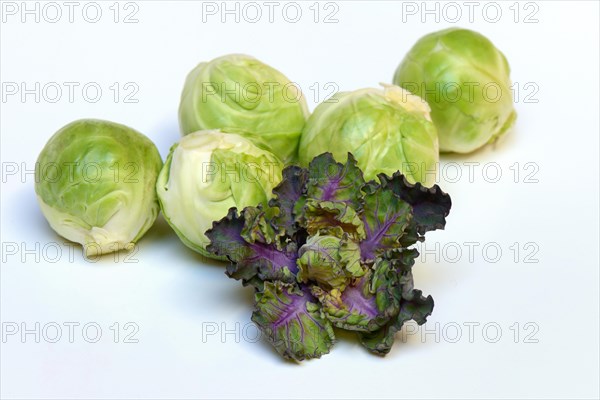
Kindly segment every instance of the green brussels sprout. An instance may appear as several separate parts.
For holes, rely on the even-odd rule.
[[[330,99],[318,105],[308,120],[301,137],[298,154],[300,163],[306,166],[315,157],[325,152],[331,152],[336,160],[344,163],[349,152],[353,154],[366,179],[374,179],[380,173],[391,175],[399,169],[411,183],[420,182],[430,187],[435,181],[437,165],[439,159],[438,142],[436,129],[429,115],[429,107],[422,99],[399,87],[392,85],[383,85],[383,89],[368,88],[349,92],[338,92]]]
[[[87,256],[103,254],[131,248],[153,224],[158,214],[159,208],[155,191],[155,183],[163,162],[156,147],[146,136],[128,127],[113,122],[98,120],[79,120],[65,126],[52,136],[37,159],[35,190],[42,212],[53,229],[68,240],[82,244]]]
[[[298,141],[308,114],[306,102],[300,90],[280,72],[252,57],[244,55],[232,54],[201,63],[188,74],[182,94],[179,111],[180,127],[183,135],[202,130],[219,129],[244,136],[258,146],[271,152],[287,163],[296,159]]]
[[[464,29],[452,28],[425,35],[412,48],[396,70],[394,77],[394,83],[424,98],[432,108],[431,115],[438,131],[441,152],[468,153],[496,140],[508,131],[514,124],[516,117],[512,96],[509,65],[504,55],[484,36],[476,32]]]
[[[182,137],[179,142],[172,146],[164,166],[159,175],[156,185],[160,206],[167,221],[182,241],[187,246],[205,256],[218,259],[224,259],[206,251],[206,247],[210,242],[204,233],[211,227],[213,222],[225,216],[230,208],[235,207],[242,209],[247,206],[266,205],[274,187],[281,181],[283,165],[279,159],[271,153],[254,145],[251,141],[239,135],[215,130],[210,131],[199,131]]]

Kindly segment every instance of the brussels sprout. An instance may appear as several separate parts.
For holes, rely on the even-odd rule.
[[[162,164],[160,155],[155,145],[144,135],[128,127],[108,121],[94,120],[79,120],[65,126],[52,136],[37,159],[35,189],[42,212],[53,229],[66,239],[82,244],[87,256],[107,253],[131,247],[150,227],[157,217],[159,208],[155,191],[155,183]]]
[[[219,129],[244,136],[260,147],[270,151],[286,163],[296,159],[298,141],[308,114],[306,102],[299,89],[280,72],[250,56],[234,54],[221,57],[208,62],[201,63],[188,74],[181,97],[179,116],[181,130],[184,135],[200,130],[211,129]]]
[[[345,162],[348,152],[353,154],[366,179],[373,179],[380,173],[391,175],[399,169],[411,183],[420,182],[430,187],[435,180],[437,164],[439,158],[437,131],[429,115],[429,107],[422,99],[397,86],[391,85],[383,85],[383,89],[368,88],[350,92],[340,92],[318,106],[308,120],[301,138],[299,148],[299,162],[306,166],[315,157],[325,152],[331,152],[337,161]]]
[[[280,160],[271,153],[256,146],[250,141],[239,135],[215,130],[211,131],[200,131],[184,136],[171,149],[156,185],[160,205],[166,219],[185,245],[210,258],[224,259],[205,251],[209,241],[204,233],[212,226],[212,222],[225,216],[231,207],[242,209],[247,206],[265,205],[271,196],[272,190],[282,179],[282,165]]]
[[[427,35],[419,40],[408,53],[395,72],[394,83],[426,99],[432,109],[431,116],[438,130],[441,151],[448,152],[469,153],[505,134],[512,126],[516,118],[512,97],[509,65],[504,55],[485,37],[478,33],[465,29],[451,28]]]

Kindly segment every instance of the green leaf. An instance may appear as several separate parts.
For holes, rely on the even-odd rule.
[[[232,278],[242,280],[244,285],[251,284],[260,289],[262,281],[271,280],[281,280],[287,282],[294,282],[297,269],[296,261],[297,257],[297,244],[292,241],[282,241],[280,237],[276,236],[275,231],[270,224],[266,221],[264,212],[256,207],[246,207],[238,217],[236,208],[230,209],[226,217],[217,222],[213,222],[213,228],[207,231],[206,235],[212,243],[206,249],[218,256],[225,256],[233,263],[227,267],[227,275]]]
[[[252,319],[266,336],[280,354],[287,359],[298,361],[318,357],[329,352],[335,341],[333,329],[330,323],[320,315],[318,303],[307,290],[303,291],[292,285],[285,284],[279,281],[264,283],[264,291],[255,294],[256,308],[252,315]]]
[[[391,262],[379,259],[373,270],[369,270],[362,278],[356,280],[342,291],[336,288],[326,291],[319,287],[313,287],[312,292],[319,300],[322,305],[322,310],[327,319],[331,321],[335,327],[353,331],[370,332],[377,330],[389,322],[391,318],[395,317],[399,311],[400,288],[398,284],[397,274]]]
[[[438,185],[428,188],[419,183],[413,184],[409,183],[403,175],[396,173],[389,177],[383,174],[379,175],[382,187],[388,188],[404,201],[412,206],[413,219],[410,230],[415,230],[421,236],[427,232],[438,229],[444,229],[446,222],[445,218],[449,214],[451,206],[451,199],[449,195],[442,191]]]
[[[284,230],[287,234],[291,236],[297,232],[299,227],[296,221],[296,217],[298,213],[296,209],[298,203],[301,198],[305,194],[308,177],[308,170],[296,166],[288,166],[282,171],[283,179],[273,190],[274,198],[269,201],[269,206],[277,209],[277,214],[273,219],[276,226],[280,229]]]
[[[431,296],[426,297],[422,296],[422,291],[413,289],[403,295],[400,301],[400,311],[396,318],[380,329],[374,332],[359,334],[361,344],[370,351],[375,354],[385,356],[390,350],[393,345],[395,334],[401,329],[406,321],[413,320],[420,325],[424,324],[427,318],[431,313],[434,306],[434,302]]]
[[[328,201],[317,201],[313,199],[309,199],[304,206],[304,212],[301,221],[306,228],[309,235],[314,235],[318,234],[335,236],[341,238],[346,232],[353,240],[358,241],[365,238],[365,232],[363,224],[359,216],[354,209],[344,203]]]
[[[361,171],[358,167],[356,161],[352,155],[348,153],[348,159],[345,165],[337,162],[330,153],[324,153],[314,158],[309,165],[309,178],[307,188],[307,198],[319,201],[324,201],[341,202],[350,206],[357,212],[361,207],[361,189],[365,182]]]
[[[388,188],[380,187],[364,196],[364,209],[362,215],[363,222],[366,234],[366,238],[360,244],[361,253],[363,260],[374,260],[378,255],[387,250],[402,247],[400,241],[409,225],[412,218],[411,211],[411,206],[395,194]]]
[[[360,251],[358,245],[349,239],[347,235],[340,238],[333,236],[324,236],[317,235],[309,237],[308,242],[300,248],[298,253],[299,257],[297,263],[299,270],[297,276],[298,282],[303,282],[314,281],[326,288],[335,288],[342,290],[349,282],[351,278],[362,276],[364,271],[360,263]]]

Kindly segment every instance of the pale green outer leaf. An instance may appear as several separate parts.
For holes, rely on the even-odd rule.
[[[260,147],[268,150],[287,163],[296,159],[298,141],[309,113],[306,102],[299,88],[279,71],[250,56],[238,54],[232,54],[201,63],[188,74],[182,93],[179,111],[179,118],[182,134],[189,134],[198,130],[221,129],[242,135]]]
[[[132,247],[154,223],[159,209],[154,188],[162,162],[156,146],[144,135],[126,126],[103,120],[79,120],[65,126],[52,136],[37,159],[35,191],[42,211],[52,228],[59,234],[69,240],[82,244],[87,255],[102,254]]]
[[[374,179],[380,172],[390,175],[399,170],[412,182],[421,182],[429,186],[435,182],[437,165],[439,157],[437,131],[429,116],[429,106],[418,97],[397,86],[386,85],[381,89],[370,88],[347,92],[339,92],[330,99],[320,104],[309,118],[303,131],[298,152],[300,164],[307,165],[316,155],[330,151],[338,162],[345,162],[349,153],[353,154],[366,180]]]
[[[395,72],[394,83],[425,98],[431,107],[431,116],[438,130],[440,151],[447,152],[469,153],[505,134],[514,124],[516,116],[512,95],[509,65],[503,53],[496,48],[492,42],[479,33],[467,29],[451,28],[429,34],[420,39],[407,54]]]
[[[164,167],[160,173],[156,187],[162,211],[166,219],[184,243],[191,248],[209,257],[218,258],[205,250],[210,241],[204,233],[211,227],[213,222],[225,216],[231,207],[243,208],[267,203],[273,189],[281,180],[282,165],[280,160],[271,153],[256,146],[250,141],[239,135],[217,131],[199,131],[183,137],[171,149]]]

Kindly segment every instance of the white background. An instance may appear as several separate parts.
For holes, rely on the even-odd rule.
[[[64,327],[57,344],[31,334],[7,336],[1,346],[1,396],[7,398],[177,398],[210,397],[311,398],[599,397],[598,216],[599,7],[597,2],[538,1],[532,6],[517,4],[520,14],[515,18],[513,2],[498,2],[503,17],[493,24],[494,10],[485,15],[480,4],[469,22],[468,8],[458,1],[463,17],[454,24],[432,15],[412,15],[403,12],[403,2],[337,2],[337,23],[323,23],[324,3],[317,24],[309,2],[301,4],[302,19],[294,24],[285,21],[278,7],[271,24],[266,14],[258,23],[235,22],[232,15],[222,24],[218,14],[203,21],[201,2],[137,1],[137,23],[114,23],[111,2],[101,3],[102,17],[96,24],[84,21],[81,2],[70,24],[65,6],[58,2],[64,15],[56,24],[30,16],[2,14],[0,81],[33,84],[79,82],[71,103],[66,90],[56,103],[47,102],[52,93],[36,102],[33,95],[2,98],[0,119],[2,168],[1,229],[3,250],[1,271],[1,319],[5,330],[11,322],[30,329],[56,323]],[[161,218],[138,245],[139,251],[127,261],[107,256],[96,262],[85,261],[78,249],[71,257],[62,239],[49,228],[35,201],[32,174],[20,175],[22,167],[31,169],[46,140],[64,124],[85,116],[113,120],[145,132],[157,145],[164,157],[178,137],[177,106],[185,74],[199,62],[232,52],[250,54],[279,69],[302,87],[313,110],[315,93],[309,87],[332,82],[345,91],[390,82],[394,69],[414,42],[424,34],[450,26],[462,26],[483,32],[506,54],[512,69],[512,78],[521,91],[516,129],[495,147],[466,156],[443,156],[443,166],[455,161],[464,175],[457,181],[448,169],[439,184],[452,195],[453,207],[445,230],[428,235],[426,248],[441,250],[420,259],[415,267],[415,285],[437,301],[424,338],[418,333],[398,341],[386,359],[365,352],[352,335],[343,335],[328,356],[298,365],[283,361],[266,342],[249,343],[256,331],[249,326],[253,291],[224,276],[222,265],[206,262],[183,245]],[[136,83],[138,103],[114,102],[111,84]],[[104,91],[98,103],[87,101],[79,90],[87,82],[97,82]],[[103,328],[99,343],[86,343],[80,328],[91,321]],[[484,258],[481,247],[494,242],[503,252],[497,263]],[[495,174],[482,175],[483,165],[496,161],[503,175],[497,183],[488,182]],[[126,322],[138,324],[137,343],[123,343]],[[203,336],[213,324],[232,330],[235,334]],[[502,336],[494,344],[495,330],[481,331],[488,322],[502,328]],[[464,162],[480,162],[470,183]],[[43,253],[57,242],[63,251],[57,262],[51,262],[57,253]],[[67,322],[80,323],[70,344]],[[479,242],[471,261],[465,242]],[[5,245],[17,242],[18,254],[6,254]],[[114,343],[112,325],[120,322],[119,343]],[[133,9],[120,4],[119,22]],[[537,6],[536,24],[523,21]],[[463,257],[452,263],[456,254],[453,242],[460,245]],[[466,323],[478,323],[470,340]],[[16,163],[21,170],[15,175],[5,174]],[[453,344],[457,325],[462,327],[462,336]],[[521,249],[517,257],[511,247],[516,241]],[[525,179],[533,170],[536,183]],[[454,18],[454,10],[446,9],[446,17]],[[515,343],[515,322],[521,332]],[[526,340],[533,326],[540,329]],[[515,162],[521,172],[515,181]],[[529,261],[524,256],[538,249]]]

